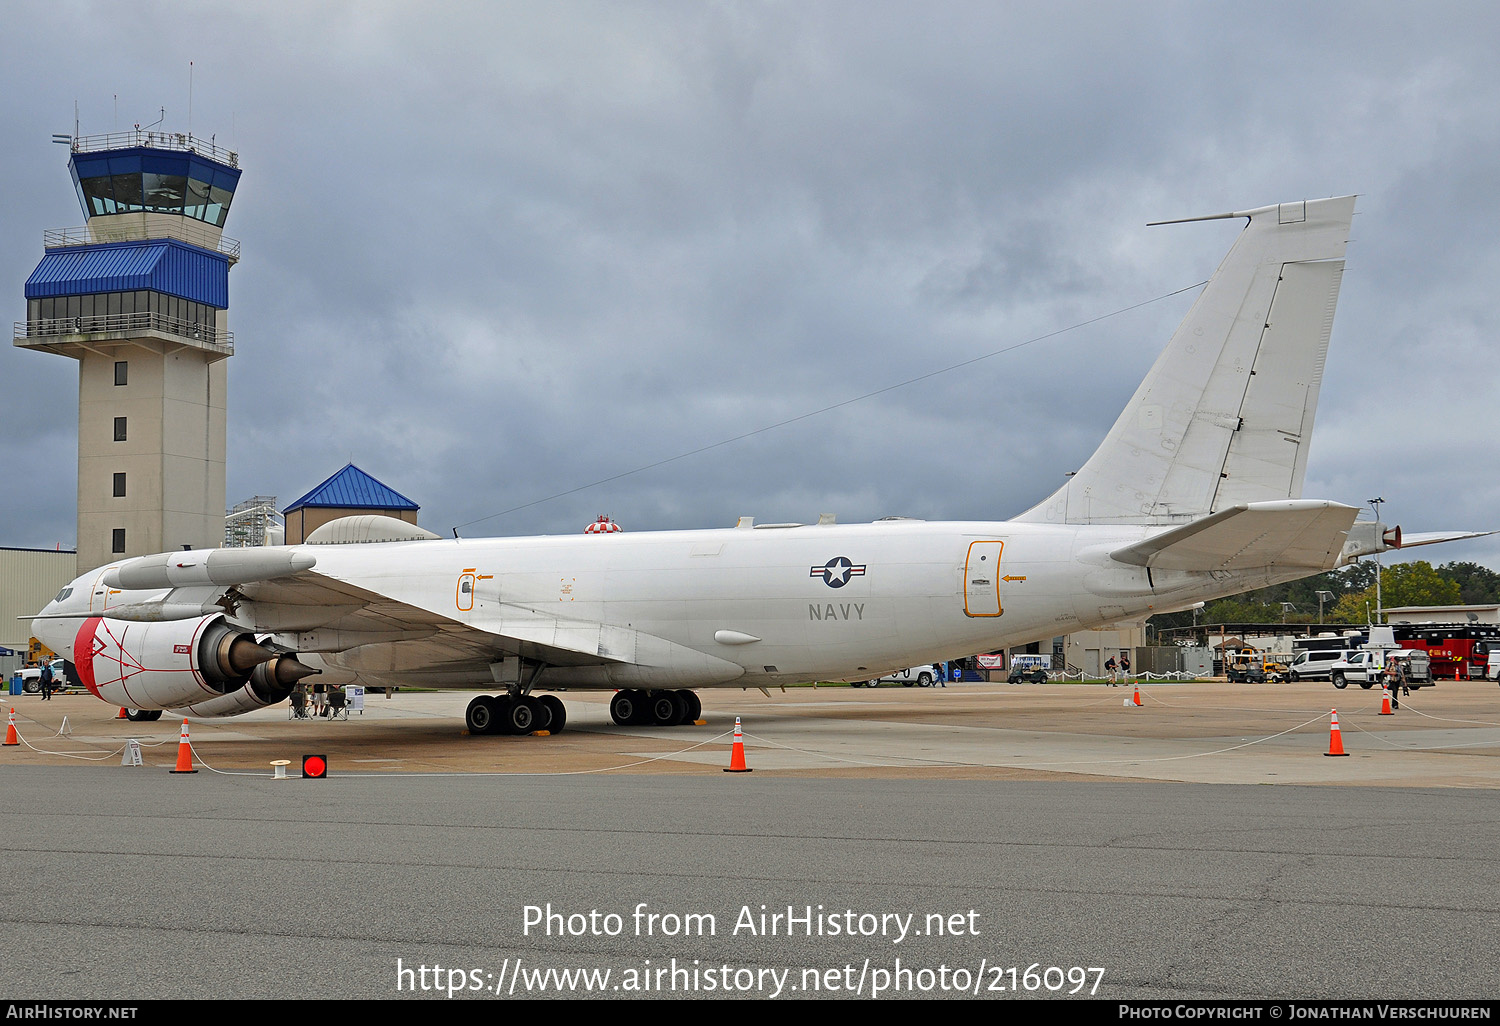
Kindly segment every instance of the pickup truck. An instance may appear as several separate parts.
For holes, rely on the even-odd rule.
[[[1383,681],[1385,668],[1388,661],[1398,658],[1405,663],[1408,689],[1433,685],[1430,670],[1430,661],[1425,651],[1398,648],[1394,649],[1368,649],[1354,652],[1346,659],[1332,664],[1329,671],[1334,688],[1343,689],[1351,682],[1358,683],[1362,689],[1369,689]]]
[[[915,686],[930,687],[937,679],[937,670],[934,664],[925,664],[896,671],[872,680],[850,682],[853,687],[877,687],[883,683],[899,683],[907,687]]]

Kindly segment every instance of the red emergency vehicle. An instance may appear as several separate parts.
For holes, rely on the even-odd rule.
[[[1433,680],[1484,679],[1490,651],[1500,651],[1500,625],[1471,623],[1459,624],[1391,624],[1396,642],[1403,647],[1427,651]]]

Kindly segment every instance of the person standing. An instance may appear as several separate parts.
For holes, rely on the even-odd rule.
[[[54,679],[50,663],[43,662],[40,675],[40,685],[42,697],[44,701],[51,700],[53,689],[54,691]]]
[[[1122,651],[1119,664],[1122,681],[1123,686],[1129,686],[1130,680],[1130,660],[1127,652]]]

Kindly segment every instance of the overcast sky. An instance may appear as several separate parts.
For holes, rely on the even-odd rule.
[[[1500,264],[1500,13],[1487,4],[549,3],[8,3],[0,7],[1,285],[16,321],[47,229],[84,223],[54,131],[98,134],[158,120],[238,150],[243,176],[225,231],[244,245],[232,275],[228,501],[274,493],[284,506],[350,460],[421,505],[421,524],[442,534],[572,533],[603,512],[633,530],[812,520],[825,511],[848,523],[893,514],[949,519],[1005,519],[1050,493],[1096,447],[1197,293],[1161,298],[1209,277],[1242,222],[1145,227],[1146,222],[1351,192],[1360,193],[1304,494],[1356,504],[1379,494],[1406,531],[1500,528],[1500,356],[1495,345]],[[75,539],[76,363],[7,346],[0,354],[0,546],[70,547]],[[549,501],[538,501],[1087,321],[1094,322],[964,368]],[[1500,539],[1413,551],[1412,557],[1500,564]]]

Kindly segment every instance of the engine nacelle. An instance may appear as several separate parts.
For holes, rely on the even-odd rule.
[[[95,617],[83,621],[72,646],[74,674],[89,691],[110,704],[139,709],[191,709],[200,703],[213,709],[200,715],[231,715],[282,700],[299,678],[317,672],[288,656],[282,656],[258,644],[253,636],[226,623],[222,613],[190,620],[146,623]],[[224,700],[244,693],[236,704]]]
[[[254,668],[247,683],[237,690],[183,707],[181,711],[196,717],[224,717],[237,715],[285,701],[301,678],[321,672],[308,667],[291,655],[278,655],[267,662],[261,663]]]

